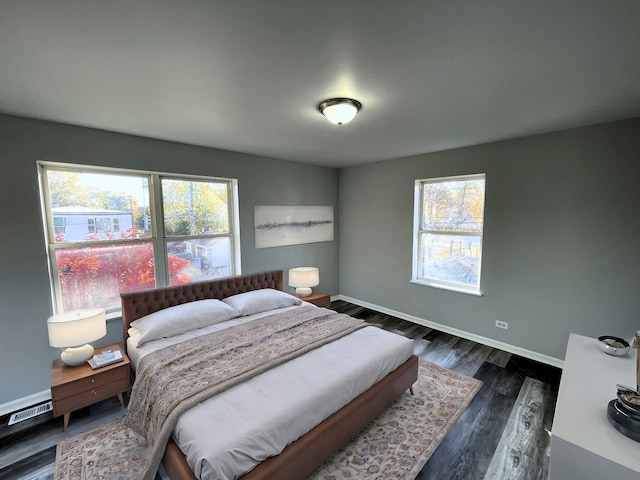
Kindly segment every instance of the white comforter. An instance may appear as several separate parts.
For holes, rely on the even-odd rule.
[[[303,355],[228,390],[189,410],[179,420],[174,431],[174,439],[184,453],[191,468],[197,477],[203,479],[236,479],[269,457],[279,453],[289,444],[356,397],[407,360],[413,354],[413,345],[410,339],[373,327],[366,327]],[[147,343],[140,348],[135,347],[137,342],[135,329],[131,329],[128,344],[129,355],[134,366],[148,353],[206,332],[216,331],[266,315],[264,313],[218,324],[169,338]]]

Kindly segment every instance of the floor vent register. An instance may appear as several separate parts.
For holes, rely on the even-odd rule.
[[[9,420],[8,424],[9,426],[26,420],[48,412],[52,410],[52,402],[50,401],[43,404],[35,406],[19,412],[12,414]]]

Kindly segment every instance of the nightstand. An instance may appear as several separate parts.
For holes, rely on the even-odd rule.
[[[124,407],[123,393],[130,389],[130,362],[123,349],[118,343],[97,349],[94,354],[107,350],[121,350],[123,361],[95,369],[87,364],[79,366],[67,366],[59,359],[53,361],[51,373],[51,393],[54,417],[64,415],[63,430],[66,431],[68,425],[71,412],[117,395],[120,404]]]
[[[313,292],[312,294],[306,297],[296,297],[302,300],[306,301],[320,307],[331,309],[331,304],[330,295],[325,293]]]

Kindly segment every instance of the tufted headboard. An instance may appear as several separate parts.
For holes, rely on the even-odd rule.
[[[124,340],[128,337],[128,330],[131,322],[148,314],[173,306],[193,301],[205,299],[222,299],[240,293],[267,288],[283,290],[283,270],[277,270],[260,273],[249,274],[191,283],[182,285],[144,290],[125,293],[121,293],[122,316],[124,333]]]

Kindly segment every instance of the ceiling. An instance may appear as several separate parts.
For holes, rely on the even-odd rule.
[[[332,167],[347,166],[640,116],[640,1],[636,0],[252,0],[112,0],[0,0],[0,112]],[[336,96],[357,98],[364,106],[354,121],[341,127],[330,124],[316,109],[320,101]]]

